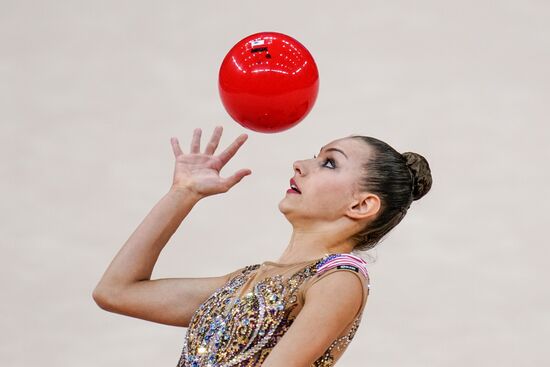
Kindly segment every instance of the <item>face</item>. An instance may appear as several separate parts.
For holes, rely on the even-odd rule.
[[[359,179],[364,172],[362,166],[370,154],[368,145],[358,139],[344,138],[333,141],[326,145],[312,158],[297,161],[293,164],[294,172],[293,178],[300,192],[287,192],[284,198],[279,203],[279,210],[292,222],[296,220],[325,221],[333,221],[343,216],[357,198],[356,194],[359,192]]]

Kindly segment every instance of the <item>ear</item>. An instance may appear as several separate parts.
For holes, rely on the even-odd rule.
[[[366,192],[362,192],[355,195],[353,200],[346,212],[346,215],[351,218],[359,220],[371,219],[375,217],[379,210],[380,210],[381,204],[380,198],[376,195],[371,193]]]

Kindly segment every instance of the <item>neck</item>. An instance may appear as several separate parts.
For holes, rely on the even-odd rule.
[[[278,260],[278,262],[285,263],[292,263],[317,259],[321,258],[327,254],[336,253],[350,253],[353,249],[353,244],[348,240],[349,236],[345,236],[340,232],[329,229],[307,229],[294,227],[290,240],[286,248]]]

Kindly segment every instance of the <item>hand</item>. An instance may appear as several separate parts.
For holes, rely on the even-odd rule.
[[[184,154],[181,149],[177,137],[172,137],[171,142],[175,158],[175,168],[173,178],[172,189],[178,190],[180,189],[189,190],[201,198],[220,193],[226,192],[237,183],[245,176],[251,174],[251,169],[243,169],[239,170],[231,176],[226,178],[220,177],[219,173],[222,167],[230,160],[240,147],[248,138],[248,134],[242,134],[236,138],[234,142],[220,154],[216,156],[213,155],[219,143],[223,128],[222,126],[217,126],[214,130],[210,141],[206,147],[204,153],[200,153],[200,141],[202,130],[198,127],[194,131],[189,154]]]

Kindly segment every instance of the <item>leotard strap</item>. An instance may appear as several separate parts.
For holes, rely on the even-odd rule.
[[[317,276],[333,268],[352,270],[353,271],[362,273],[368,279],[368,274],[366,266],[366,261],[359,257],[351,254],[345,253],[340,253],[336,254],[331,254],[320,261],[317,265]]]

